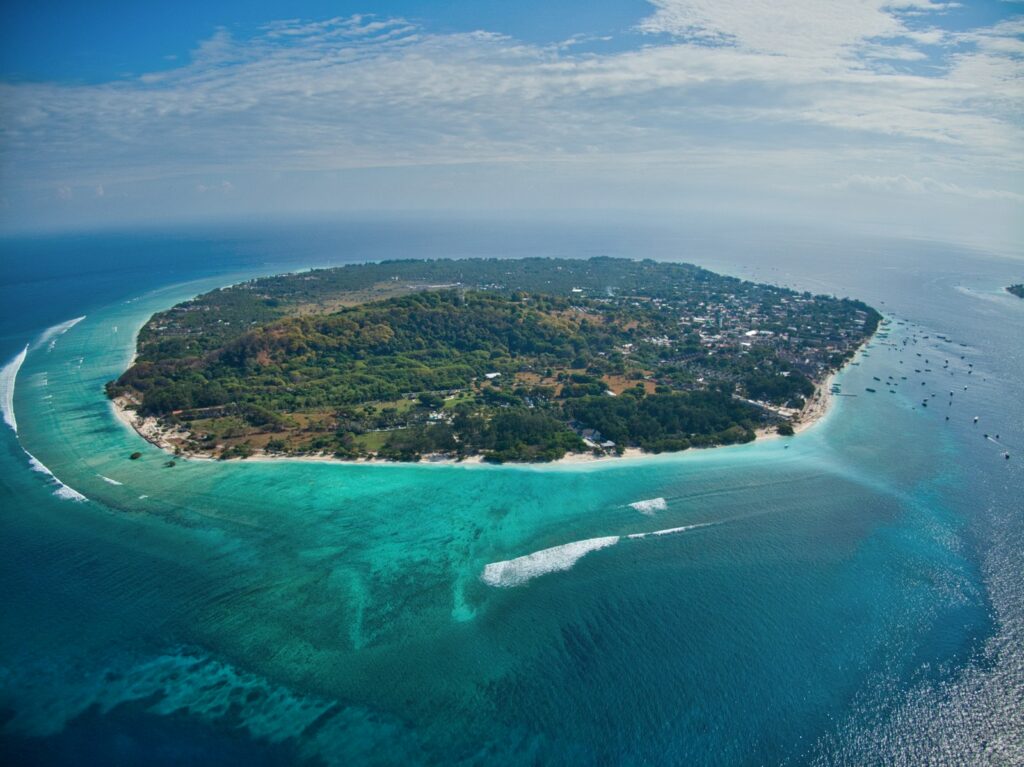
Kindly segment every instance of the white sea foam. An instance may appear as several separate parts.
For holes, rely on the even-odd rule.
[[[77,502],[83,502],[88,500],[85,496],[65,484],[59,480],[56,480],[58,486],[54,493],[56,496],[65,500],[69,500]]]
[[[107,477],[103,475],[97,474],[97,476],[106,482],[112,485],[119,486],[123,485],[123,483],[114,479]]]
[[[492,586],[501,587],[512,587],[521,585],[538,576],[553,572],[563,571],[571,569],[577,561],[590,552],[605,548],[616,544],[621,540],[621,536],[609,536],[582,540],[545,549],[510,560],[487,564],[481,575],[481,580]],[[716,525],[721,522],[703,522],[648,532],[630,534],[624,537],[634,540],[676,534]]]
[[[29,464],[33,471],[39,472],[48,476],[50,480],[56,487],[53,494],[63,499],[81,502],[89,500],[85,496],[67,485],[54,475],[52,471],[48,468],[34,456],[25,449],[25,452],[29,459]]]
[[[658,511],[663,511],[667,509],[667,503],[665,497],[658,497],[656,498],[643,500],[630,503],[629,506],[643,514],[648,515],[652,515]]]
[[[49,341],[48,351],[52,351],[56,343],[57,338],[65,333],[81,321],[85,319],[84,315],[53,326],[44,331],[36,342],[37,347],[41,346]]]
[[[591,552],[614,545],[620,540],[619,536],[608,536],[577,541],[541,550],[515,559],[487,564],[480,578],[487,584],[498,587],[512,587],[520,585],[538,576],[553,572],[570,570],[580,558]]]
[[[712,526],[717,523],[709,522],[705,522],[659,530],[646,533],[629,534],[628,538],[633,539],[642,539],[651,536],[659,536],[675,534],[685,532],[696,529]]]
[[[16,379],[19,371],[27,355],[28,345],[0,370],[0,409],[4,422],[17,434],[17,424],[13,404],[13,398]]]

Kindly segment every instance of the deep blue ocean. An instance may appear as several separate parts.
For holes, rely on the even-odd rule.
[[[1024,258],[922,240],[875,239],[756,225],[717,227],[381,219],[204,227],[0,239],[0,592],[0,763],[15,765],[173,765],[186,764],[1024,765],[1024,303],[1002,289],[1024,278]],[[838,378],[844,394],[820,423],[794,438],[631,461],[539,467],[369,466],[292,462],[186,462],[164,469],[165,456],[115,420],[101,388],[129,364],[136,331],[152,313],[206,290],[259,274],[378,259],[529,255],[646,257],[685,261],[741,277],[866,300],[891,322]],[[486,565],[515,560],[521,577],[500,584],[482,578]],[[643,514],[630,504],[658,498],[665,506]]]

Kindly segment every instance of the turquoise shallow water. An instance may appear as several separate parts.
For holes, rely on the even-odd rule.
[[[1024,414],[1022,407],[1024,304],[997,290],[1021,263],[921,244],[860,245],[857,269],[840,257],[824,267],[813,240],[762,261],[745,260],[746,247],[696,260],[720,270],[866,298],[900,322],[839,377],[845,393],[823,422],[797,438],[613,464],[544,467],[360,466],[294,462],[246,463],[182,462],[168,470],[165,456],[114,420],[101,390],[130,360],[133,333],[153,311],[241,276],[285,267],[259,261],[266,248],[207,233],[184,247],[218,252],[219,274],[196,262],[140,288],[136,279],[117,285],[116,264],[70,282],[12,283],[27,308],[3,319],[9,359],[30,343],[13,396],[19,435],[4,427],[0,460],[0,576],[7,602],[0,639],[0,755],[23,764],[286,763],[910,764],[1021,763],[1021,565]],[[504,587],[482,580],[485,566],[535,554]],[[63,314],[51,318],[21,295],[34,289],[41,304],[56,291]],[[87,501],[74,501],[47,473],[31,470],[26,450]],[[864,390],[889,374],[909,376],[893,394]],[[85,313],[85,320],[39,344],[44,329]],[[617,542],[586,553],[565,545],[618,536]],[[326,261],[296,232],[303,264]],[[639,513],[630,503],[664,497],[654,514]],[[103,239],[71,247],[68,252],[96,252]],[[74,290],[92,279],[105,286],[93,295]],[[348,233],[349,257],[363,257]],[[675,528],[673,535],[628,536]]]

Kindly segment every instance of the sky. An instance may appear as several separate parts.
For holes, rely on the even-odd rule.
[[[835,223],[851,230],[1024,247],[1024,3],[1001,0],[654,0],[549,2],[481,0],[361,2],[59,2],[39,0],[0,7],[0,233],[226,219],[399,212],[446,215],[638,217],[669,219],[755,218],[797,223]]]

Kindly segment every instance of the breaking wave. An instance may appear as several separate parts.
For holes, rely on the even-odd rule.
[[[19,371],[26,358],[29,346],[27,344],[24,349],[3,367],[0,371],[0,409],[4,422],[17,434],[17,424],[13,404],[13,398],[16,379]]]
[[[100,474],[97,474],[98,477],[104,481],[112,485],[119,486],[123,485],[123,483],[114,479],[105,476]]]
[[[553,572],[570,570],[580,558],[591,552],[614,545],[620,540],[620,536],[608,536],[577,541],[545,549],[510,560],[487,564],[480,578],[487,584],[497,587],[512,587],[520,585],[538,576]]]
[[[31,345],[27,346],[0,370],[0,411],[4,420],[17,436],[18,428],[13,403],[13,399],[17,376],[25,360]],[[55,486],[54,493],[57,497],[78,502],[83,502],[88,500],[84,495],[64,483],[47,467],[33,455],[22,448],[28,458],[31,469],[47,476],[51,484]],[[84,315],[53,326],[44,331],[35,342],[34,349],[49,342],[49,350],[53,349],[57,338],[85,319]],[[47,384],[46,372],[42,372],[43,385]],[[113,484],[121,484],[113,480],[103,477],[107,481]]]
[[[52,351],[56,343],[57,338],[85,319],[85,316],[81,316],[50,327],[42,333],[36,343],[37,347],[41,346],[49,341],[48,351]]]
[[[30,345],[26,345],[24,349],[7,363],[0,371],[0,412],[5,423],[17,434],[17,423],[13,403],[14,390],[17,376],[26,358]],[[83,320],[86,316],[81,316],[53,326],[44,331],[36,341],[35,347],[41,346],[49,341],[51,351],[57,338]]]
[[[43,464],[34,456],[25,449],[25,452],[29,459],[29,464],[33,471],[39,472],[45,474],[49,479],[51,484],[55,485],[54,495],[62,499],[80,502],[88,501],[87,497],[67,485],[54,475],[52,471]]]
[[[651,499],[637,501],[629,504],[630,507],[646,515],[652,515],[658,511],[662,511],[667,509],[667,501],[663,496]]]
[[[608,536],[582,540],[545,549],[515,559],[486,564],[480,578],[488,585],[505,588],[519,586],[538,576],[571,569],[579,559],[591,552],[617,544],[622,536]],[[630,534],[624,537],[633,540],[676,534],[707,527],[714,526],[722,522],[704,522],[647,532]]]
[[[659,530],[646,533],[637,533],[628,535],[628,539],[642,539],[648,537],[670,535],[685,532],[696,529],[713,526],[718,523],[712,522],[705,522]]]

